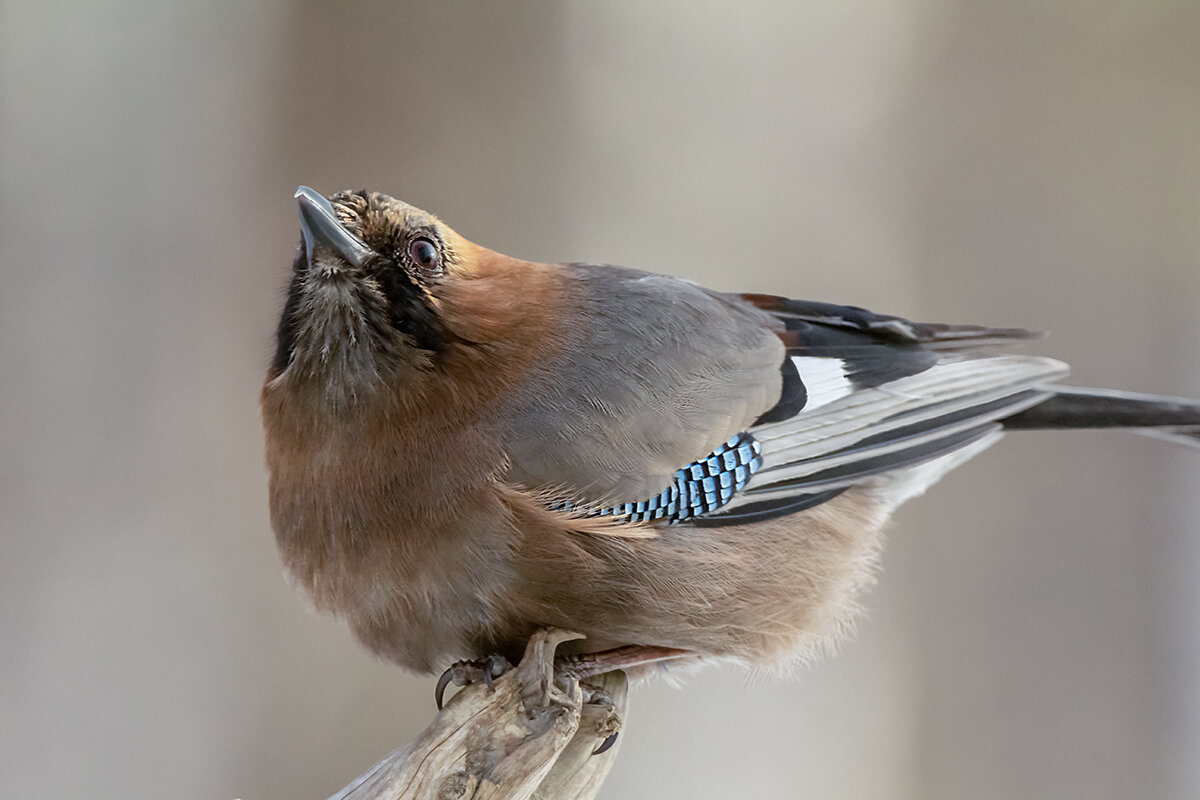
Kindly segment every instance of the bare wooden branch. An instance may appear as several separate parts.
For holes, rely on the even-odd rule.
[[[592,753],[609,735],[617,732],[627,705],[627,683],[624,672],[612,672],[591,678],[583,688],[575,678],[555,674],[554,651],[558,644],[581,636],[564,631],[544,630],[534,635],[519,666],[495,679],[493,692],[482,684],[469,685],[457,694],[417,738],[389,755],[329,800],[587,800],[595,796],[615,759],[617,747],[596,756]]]

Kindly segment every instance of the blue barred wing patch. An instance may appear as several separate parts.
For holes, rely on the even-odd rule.
[[[749,481],[762,465],[761,445],[751,434],[743,432],[729,439],[704,458],[693,462],[675,473],[671,484],[660,494],[650,499],[603,508],[592,508],[565,501],[553,504],[555,510],[572,511],[586,517],[617,517],[629,522],[662,522],[673,524],[687,521],[720,508],[730,501]]]

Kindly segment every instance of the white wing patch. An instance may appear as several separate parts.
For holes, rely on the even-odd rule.
[[[807,400],[801,412],[806,413],[846,396],[854,392],[854,387],[847,375],[844,362],[840,359],[808,356],[792,356],[791,360],[796,368],[807,393]]]

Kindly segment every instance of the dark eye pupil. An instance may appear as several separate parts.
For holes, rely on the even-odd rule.
[[[438,252],[434,245],[427,239],[415,239],[409,246],[409,254],[415,263],[419,266],[429,268],[435,267],[438,259]]]

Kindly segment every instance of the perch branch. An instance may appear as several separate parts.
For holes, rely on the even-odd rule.
[[[493,692],[481,683],[462,688],[417,738],[387,756],[329,800],[586,800],[595,797],[615,758],[617,746],[599,755],[592,755],[600,744],[619,729],[627,704],[627,682],[624,672],[610,672],[589,678],[585,687],[567,670],[555,672],[555,650],[559,643],[582,637],[565,631],[543,629],[532,637],[519,666],[495,679]]]

